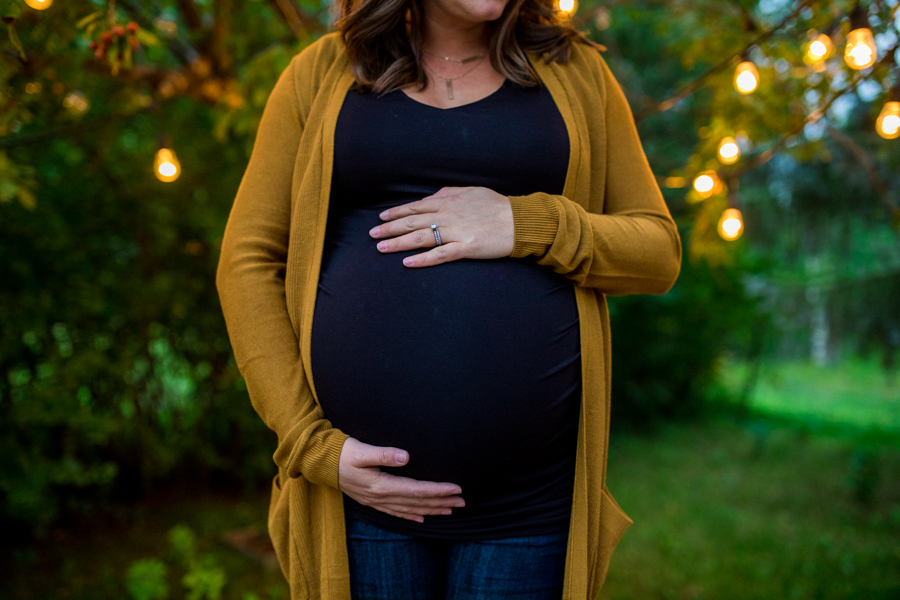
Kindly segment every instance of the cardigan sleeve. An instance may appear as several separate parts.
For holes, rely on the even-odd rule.
[[[515,232],[513,257],[535,256],[538,263],[547,266],[573,280],[580,286],[595,288],[606,295],[643,294],[662,294],[672,288],[680,272],[682,248],[677,226],[671,216],[642,147],[631,110],[624,93],[602,56],[597,51],[601,84],[598,96],[602,106],[606,140],[605,190],[591,190],[591,199],[602,199],[603,214],[588,212],[583,206],[564,196],[538,192],[522,196],[510,196]],[[593,174],[592,184],[603,181],[599,174]]]
[[[252,405],[268,427],[278,435],[278,445],[273,458],[292,477],[302,475],[312,482],[338,489],[339,460],[344,441],[350,436],[331,426],[313,396],[302,365],[299,343],[288,314],[285,290],[285,279],[291,211],[291,191],[294,166],[303,126],[295,79],[308,75],[314,56],[311,51],[295,56],[279,77],[265,105],[249,162],[238,189],[225,229],[216,276],[216,284],[228,332],[238,367],[245,380]]]

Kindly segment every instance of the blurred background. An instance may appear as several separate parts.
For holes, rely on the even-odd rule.
[[[666,295],[610,297],[613,332],[613,409],[608,485],[635,523],[619,543],[600,599],[900,598],[900,15],[897,0],[560,0],[562,16],[608,48],[603,54],[629,98],[648,157],[680,230],[685,250],[680,280]],[[254,412],[232,356],[214,283],[219,244],[268,93],[293,55],[333,27],[336,6],[311,0],[0,0],[0,136],[0,598],[273,599],[289,597],[265,531],[275,438]]]

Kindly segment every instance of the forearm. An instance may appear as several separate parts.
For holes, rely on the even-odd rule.
[[[675,224],[668,212],[640,207],[610,215],[590,213],[578,204],[562,196],[538,192],[523,196],[510,196],[515,230],[515,243],[512,257],[535,255],[538,264],[545,265],[575,281],[580,286],[595,288],[607,295],[642,294],[662,294],[672,288],[679,274],[682,255],[681,241]]]

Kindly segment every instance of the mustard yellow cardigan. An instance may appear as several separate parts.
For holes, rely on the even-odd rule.
[[[266,104],[249,163],[238,190],[224,233],[216,283],[234,354],[254,408],[279,439],[273,459],[279,468],[272,485],[269,530],[293,599],[349,600],[351,596],[342,497],[338,484],[339,456],[348,434],[331,426],[318,401],[310,368],[311,330],[328,208],[336,119],[353,78],[339,33],[331,31],[296,55],[280,76]],[[572,600],[594,599],[604,582],[611,554],[633,520],[621,509],[606,486],[610,399],[610,329],[606,295],[667,293],[680,273],[682,250],[680,237],[643,151],[626,97],[598,50],[576,42],[569,64],[547,63],[532,54],[527,56],[562,114],[570,137],[570,157],[562,196],[540,192],[510,197],[515,233],[513,256],[535,261],[573,280],[580,321],[583,391],[577,446],[576,470],[563,597]]]

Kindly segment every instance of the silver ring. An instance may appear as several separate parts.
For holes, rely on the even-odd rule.
[[[436,224],[431,224],[430,226],[434,233],[435,237],[436,246],[440,246],[442,244],[440,234],[438,230],[438,228]]]

